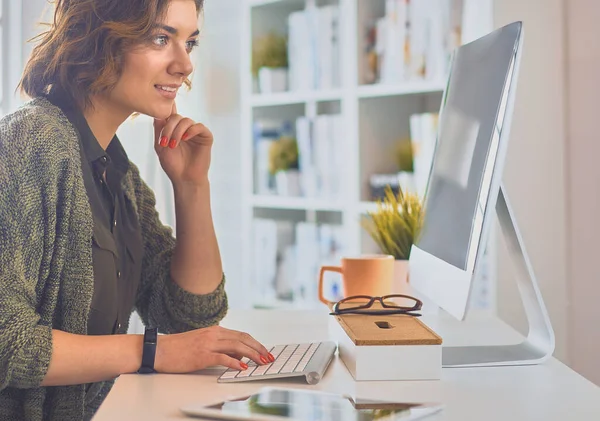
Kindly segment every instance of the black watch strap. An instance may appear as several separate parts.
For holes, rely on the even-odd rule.
[[[142,359],[142,363],[138,373],[142,374],[155,373],[154,366],[155,359],[158,329],[156,328],[145,328],[144,338]]]

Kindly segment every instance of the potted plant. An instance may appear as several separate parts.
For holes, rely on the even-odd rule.
[[[377,201],[377,211],[367,212],[367,216],[362,218],[361,225],[370,235],[383,253],[391,255],[395,257],[394,278],[394,293],[402,293],[408,281],[408,261],[412,245],[419,238],[423,225],[424,215],[421,198],[415,193],[403,192],[401,188],[396,196],[391,189],[388,185],[385,190],[385,195],[383,199]]]
[[[296,139],[290,136],[283,136],[271,144],[269,151],[269,173],[275,177],[276,190],[278,195],[287,196],[300,196],[300,184],[298,166],[298,147]]]
[[[260,93],[269,93],[287,91],[287,71],[288,63],[287,38],[272,32],[254,40],[252,52],[252,73],[254,77],[258,79],[258,84]]]

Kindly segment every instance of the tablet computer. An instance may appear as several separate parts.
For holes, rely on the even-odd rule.
[[[319,391],[265,387],[254,394],[207,405],[202,404],[190,405],[180,408],[182,412],[189,416],[200,417],[207,419],[241,421],[253,420],[260,421],[328,421],[333,420],[356,421],[406,421],[419,419],[437,412],[444,407],[439,403],[418,403],[396,402],[380,400],[354,399],[348,396],[323,392]]]

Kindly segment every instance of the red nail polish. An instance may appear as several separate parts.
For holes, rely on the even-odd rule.
[[[173,149],[174,148],[176,147],[177,143],[178,142],[174,139],[171,139],[170,143],[169,144],[169,148]]]
[[[247,370],[248,369],[248,365],[244,363],[240,363],[240,365],[243,370]]]
[[[260,359],[263,363],[263,364],[267,364],[268,362],[268,360],[263,356],[261,356]]]
[[[164,147],[167,146],[168,142],[168,138],[166,136],[162,136],[160,140],[160,146]]]
[[[269,354],[269,359],[272,363],[273,362],[275,361],[275,357],[270,353]]]
[[[186,133],[184,133],[181,139],[184,140],[186,140],[188,136],[188,135],[187,131]]]

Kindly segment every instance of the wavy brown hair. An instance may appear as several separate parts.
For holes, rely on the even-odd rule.
[[[114,87],[122,72],[124,53],[129,49],[147,42],[151,41],[156,25],[163,20],[171,0],[54,0],[54,18],[47,31],[43,32],[30,41],[38,42],[26,65],[19,85],[21,92],[33,98],[47,95],[54,91],[66,93],[83,109],[91,105],[91,95],[108,92]],[[204,0],[194,0],[198,14],[202,11]],[[190,81],[186,80],[186,85],[190,88]]]

